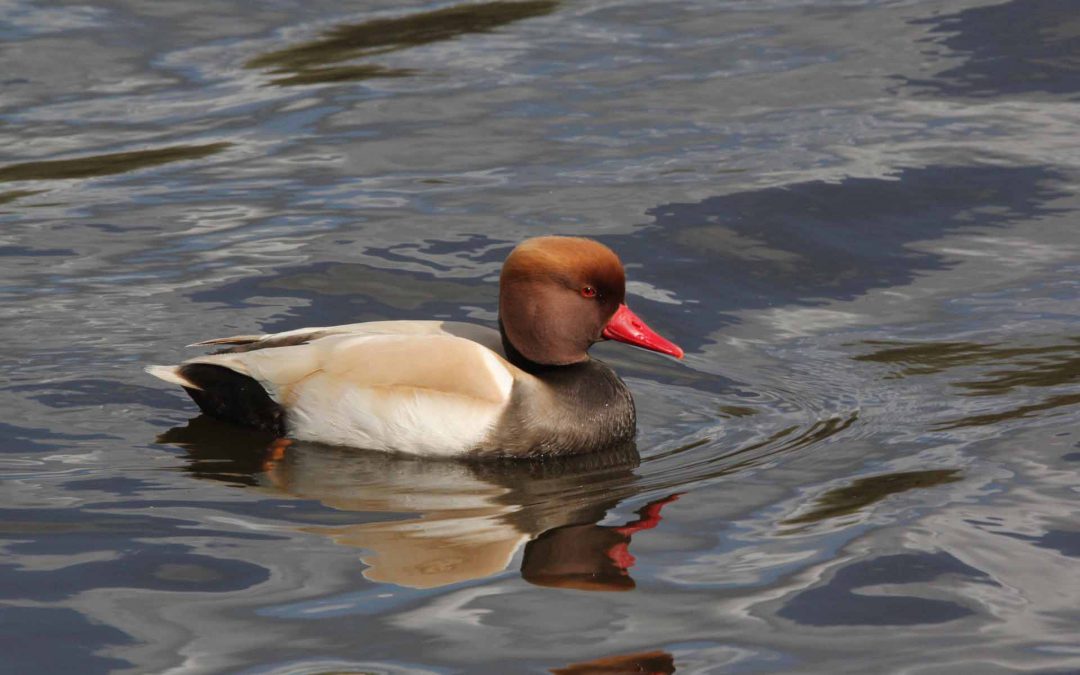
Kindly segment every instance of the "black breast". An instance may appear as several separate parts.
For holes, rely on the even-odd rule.
[[[636,430],[636,417],[633,400],[628,388],[610,368],[601,362],[591,359],[578,364],[538,369],[533,372],[540,384],[539,391],[524,383],[516,383],[507,409],[490,438],[477,450],[477,454],[495,454],[525,457],[531,457],[599,452],[632,439]]]

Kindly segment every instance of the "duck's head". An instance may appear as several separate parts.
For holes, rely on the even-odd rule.
[[[611,339],[681,358],[683,350],[654,332],[625,305],[625,272],[617,255],[604,245],[592,240],[573,237],[546,236],[529,239],[516,246],[505,261],[500,279],[499,316],[505,338],[525,359],[541,365],[567,365],[588,360],[587,349],[596,342]]]

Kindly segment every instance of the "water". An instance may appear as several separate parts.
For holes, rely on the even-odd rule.
[[[1080,178],[1080,25],[1073,0],[491,2],[468,5],[378,2],[36,4],[15,0],[0,7],[0,282],[3,341],[1,637],[7,672],[376,673],[640,672],[969,673],[1080,671],[1080,531],[1078,527]],[[683,363],[611,344],[595,348],[634,389],[641,421],[636,447],[548,465],[425,462],[305,444],[274,454],[267,438],[197,417],[188,398],[141,373],[142,365],[182,359],[182,345],[207,337],[378,319],[435,317],[492,323],[498,266],[513,243],[536,233],[586,233],[614,247],[628,265],[632,307],[689,352]]]

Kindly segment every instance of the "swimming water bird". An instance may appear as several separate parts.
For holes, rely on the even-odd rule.
[[[609,367],[587,355],[591,345],[606,338],[681,358],[684,351],[652,330],[625,305],[625,274],[618,256],[603,244],[585,238],[545,236],[526,240],[513,249],[503,265],[499,284],[499,330],[467,323],[436,321],[381,321],[214,339],[191,345],[223,347],[216,353],[194,358],[175,366],[148,366],[147,373],[183,387],[205,414],[291,438],[432,457],[501,456],[531,457],[592,452],[632,439],[636,428],[635,408],[628,388]]]

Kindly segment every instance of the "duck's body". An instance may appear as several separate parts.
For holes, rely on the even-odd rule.
[[[436,321],[384,321],[210,340],[199,345],[229,345],[223,352],[191,359],[177,367],[151,367],[150,373],[184,387],[206,414],[303,440],[428,456],[497,455],[527,456],[595,451],[632,437],[635,426],[634,404],[625,385],[608,367],[596,360],[545,369],[538,377],[516,366],[506,359],[499,332],[479,325]]]
[[[650,332],[623,304],[622,265],[615,275],[607,258],[598,269],[585,269],[587,282],[563,279],[567,242],[615,257],[603,246],[587,240],[548,237],[529,242],[547,242],[532,252],[524,243],[509,258],[501,280],[500,331],[467,323],[431,321],[384,321],[210,340],[197,345],[225,347],[221,352],[189,360],[178,366],[150,366],[149,373],[184,387],[204,412],[220,418],[303,440],[436,457],[467,456],[543,456],[595,451],[629,440],[635,432],[635,410],[629,390],[610,368],[586,355],[587,346],[600,339],[613,338],[681,356],[681,350]],[[588,302],[576,302],[561,291],[568,287]],[[553,250],[560,260],[536,262],[536,253],[551,257]],[[612,287],[606,296],[595,289]]]

